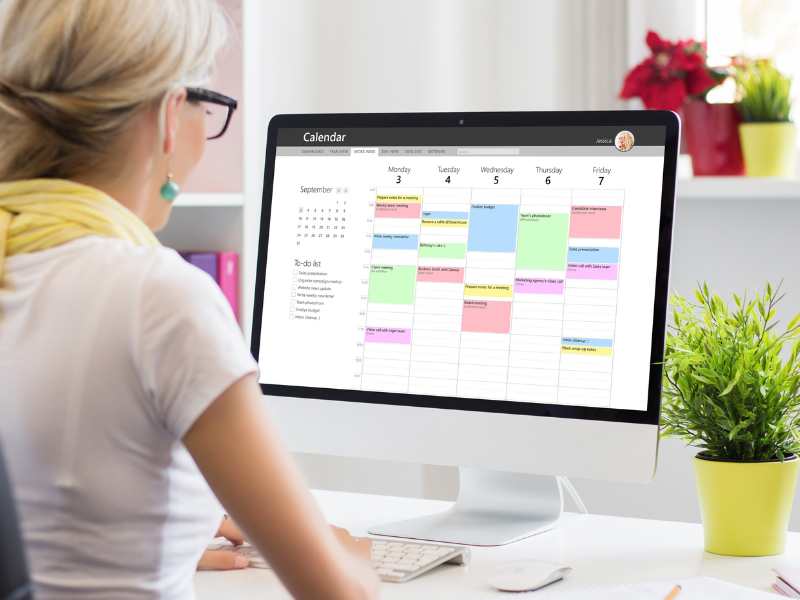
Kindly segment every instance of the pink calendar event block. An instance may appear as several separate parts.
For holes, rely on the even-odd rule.
[[[386,328],[366,327],[365,342],[376,343],[386,343],[407,344],[411,344],[411,330],[404,328]]]
[[[615,264],[602,264],[581,263],[577,264],[569,264],[567,268],[567,277],[571,279],[615,280],[618,278],[618,266]]]
[[[466,300],[463,307],[462,322],[462,331],[467,332],[492,333],[501,333],[506,334],[510,332],[511,314],[511,302],[505,301],[480,301]]]
[[[462,283],[464,279],[464,269],[455,267],[429,267],[419,266],[417,273],[417,281],[423,282],[444,283]]]
[[[569,237],[574,238],[619,238],[621,233],[622,206],[573,206],[571,214]]]
[[[391,202],[376,204],[375,217],[380,218],[419,218],[421,214],[421,204],[417,203]]]
[[[564,290],[564,279],[526,278],[518,278],[515,280],[514,293],[558,294],[563,294]]]

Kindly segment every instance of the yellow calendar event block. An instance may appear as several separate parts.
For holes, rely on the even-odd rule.
[[[377,204],[406,203],[422,203],[422,197],[418,195],[405,195],[401,194],[397,195],[383,195],[379,194],[376,198]]]
[[[602,347],[586,346],[568,345],[564,344],[561,348],[562,354],[575,354],[582,355],[605,356],[610,356],[612,353],[612,349]]]
[[[437,227],[458,228],[462,228],[467,226],[467,220],[437,219],[422,219],[422,227]]]
[[[464,288],[464,297],[490,297],[511,298],[513,294],[513,290],[511,285],[472,284],[467,284]]]

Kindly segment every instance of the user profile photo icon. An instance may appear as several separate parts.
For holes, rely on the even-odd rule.
[[[614,141],[616,149],[622,152],[627,152],[631,150],[634,146],[635,140],[634,136],[631,131],[624,130],[619,132],[616,136]]]

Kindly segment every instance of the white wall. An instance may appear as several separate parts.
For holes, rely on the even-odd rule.
[[[258,82],[259,89],[246,94],[265,115],[287,112],[568,109],[618,107],[616,94],[626,67],[644,56],[644,32],[650,26],[673,38],[696,35],[699,11],[695,0],[661,3],[644,0],[381,0],[295,0],[291,2],[253,0],[246,15],[246,28],[260,37],[248,41],[246,86]],[[783,278],[796,310],[800,304],[800,275],[796,266],[795,224],[800,222],[800,204],[779,200],[705,200],[682,198],[678,204],[671,283],[674,289],[687,293],[697,281],[706,279],[723,294]],[[658,475],[649,486],[583,481],[575,482],[593,512],[693,521],[699,519],[690,461],[693,451],[672,440],[661,444]],[[321,456],[298,456],[310,484],[317,487],[403,495],[453,498],[458,487],[454,469]],[[255,244],[263,162],[263,131],[248,131],[248,210],[244,243]],[[792,528],[800,529],[800,517],[796,510]]]
[[[730,200],[686,198],[678,201],[671,274],[671,287],[685,294],[690,293],[698,281],[705,280],[722,295],[761,288],[765,281],[777,282],[783,279],[786,298],[778,314],[784,324],[800,310],[800,272],[798,268],[797,229],[800,222],[800,200],[759,198]],[[698,521],[699,516],[690,459],[694,452],[671,439],[661,446],[657,476],[653,483],[645,486],[625,485],[594,482],[575,482],[591,509],[597,512]],[[800,500],[796,497],[791,526],[792,530],[800,530]]]

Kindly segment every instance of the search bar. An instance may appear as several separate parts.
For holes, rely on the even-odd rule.
[[[520,154],[520,148],[502,147],[468,147],[466,148],[457,148],[457,156],[511,156]]]

